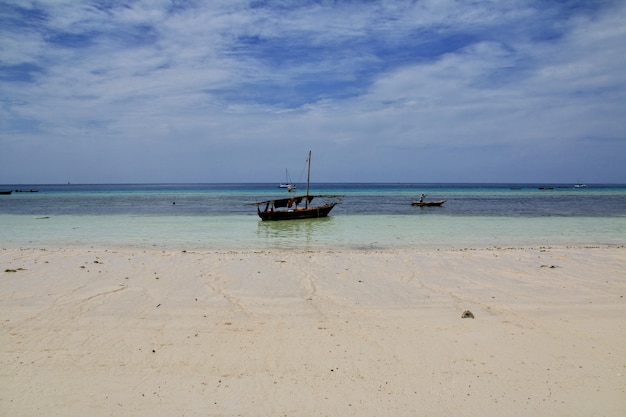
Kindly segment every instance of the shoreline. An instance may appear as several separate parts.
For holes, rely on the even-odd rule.
[[[267,249],[211,251],[116,248],[0,248],[0,313],[2,317],[0,359],[2,366],[0,407],[13,417],[39,414],[86,415],[293,415],[400,416],[425,415],[617,415],[626,408],[626,276],[626,248],[622,245],[594,245],[448,249],[294,250]],[[469,310],[475,318],[461,318]]]

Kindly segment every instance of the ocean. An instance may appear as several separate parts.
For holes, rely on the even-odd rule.
[[[482,247],[621,245],[626,244],[626,185],[593,184],[578,189],[569,184],[312,184],[310,194],[344,195],[328,218],[294,221],[260,222],[253,202],[296,195],[271,184],[247,184],[129,184],[1,185],[0,191],[13,190],[11,195],[0,195],[0,247],[13,248],[81,247],[174,250],[263,250],[267,249],[330,250],[373,250],[423,248],[460,249]],[[410,205],[423,192],[427,200],[447,200],[442,207],[416,207]]]

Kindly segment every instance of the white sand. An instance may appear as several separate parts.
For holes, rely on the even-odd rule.
[[[0,249],[0,416],[518,416],[621,416],[626,412],[626,249],[620,246],[596,248],[532,248],[449,251],[321,252],[148,252],[133,250],[48,249]],[[476,318],[460,318],[469,309]]]

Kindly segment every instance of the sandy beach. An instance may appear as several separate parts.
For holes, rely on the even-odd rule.
[[[553,247],[444,250],[322,251],[247,251],[241,252],[147,251],[136,249],[0,249],[0,414],[4,416],[562,416],[619,416],[626,411],[626,247]],[[474,317],[462,317],[468,310]]]

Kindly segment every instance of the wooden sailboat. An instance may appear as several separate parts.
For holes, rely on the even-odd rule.
[[[273,200],[262,201],[250,204],[256,205],[258,214],[263,221],[308,219],[315,218],[326,217],[329,213],[339,201],[342,196],[334,196],[320,195],[314,196],[309,194],[310,176],[311,151],[309,151],[307,162],[308,168],[306,190],[305,195]],[[320,205],[308,205],[315,199],[321,199],[319,198],[330,199],[334,201],[328,201]],[[304,203],[304,207],[300,206]],[[260,206],[264,206],[262,210]]]

